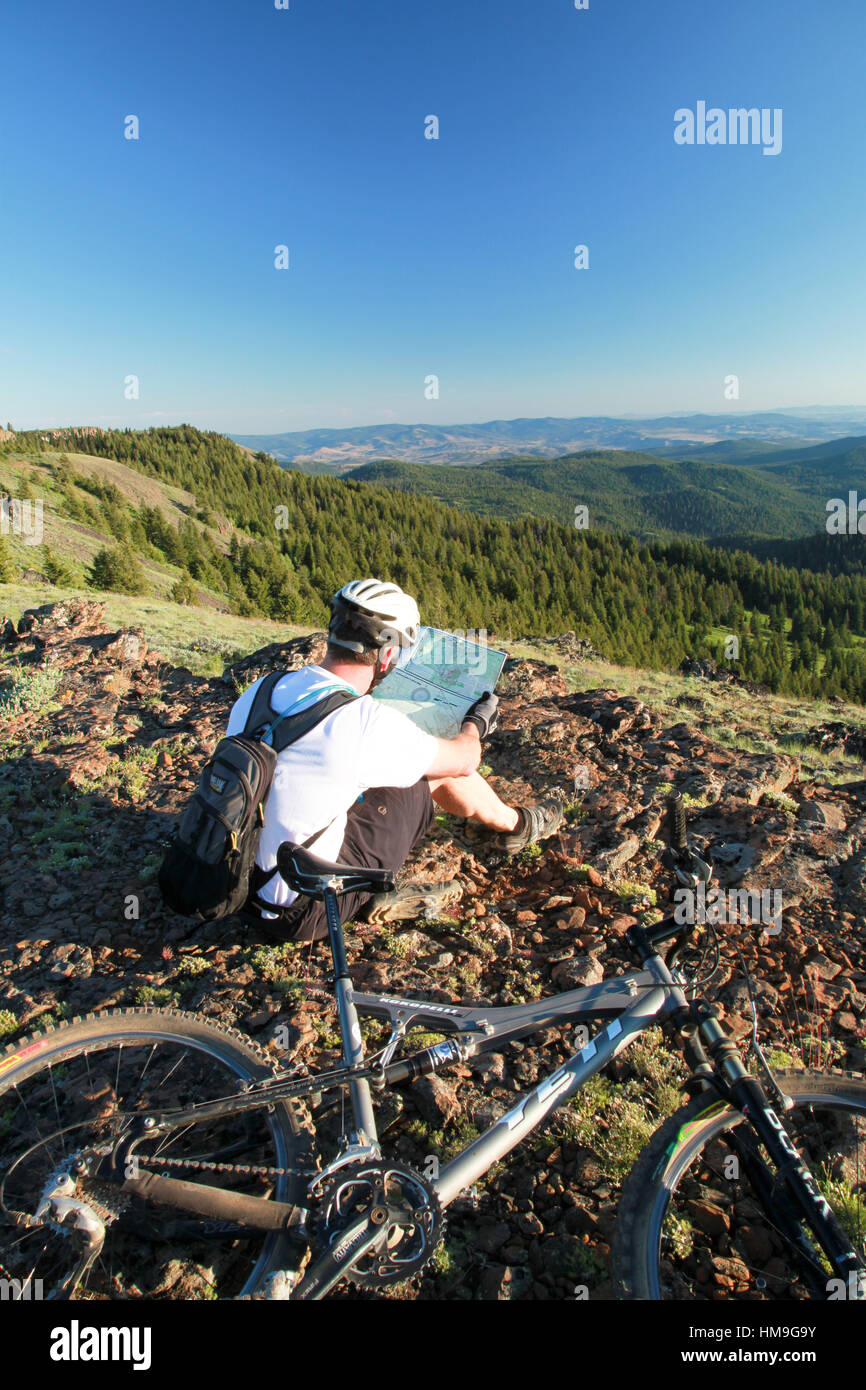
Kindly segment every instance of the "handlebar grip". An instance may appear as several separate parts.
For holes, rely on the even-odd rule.
[[[668,799],[668,822],[671,848],[677,852],[687,849],[687,842],[685,812],[682,795],[678,793],[672,793]]]

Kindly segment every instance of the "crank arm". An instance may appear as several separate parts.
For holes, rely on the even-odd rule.
[[[308,1267],[301,1281],[289,1295],[289,1299],[310,1300],[321,1300],[339,1280],[350,1271],[356,1262],[381,1242],[387,1227],[375,1219],[375,1207],[373,1212],[361,1216],[343,1232],[328,1251]]]

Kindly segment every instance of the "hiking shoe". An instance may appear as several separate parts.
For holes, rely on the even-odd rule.
[[[507,854],[515,854],[530,844],[546,839],[561,827],[564,817],[564,808],[558,797],[552,796],[533,806],[518,808],[521,819],[514,831],[500,837],[499,845]]]
[[[456,880],[441,882],[409,882],[390,893],[377,894],[372,898],[365,916],[366,922],[377,925],[397,921],[412,920],[423,914],[425,920],[434,920],[462,897],[463,886]]]

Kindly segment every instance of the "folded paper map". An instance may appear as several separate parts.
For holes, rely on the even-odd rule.
[[[486,692],[492,692],[501,673],[507,654],[470,638],[487,636],[483,631],[464,635],[422,626],[417,644],[402,653],[395,668],[372,693],[373,697],[384,700],[403,713],[421,728],[437,737],[452,737],[459,733],[461,723],[469,707]]]

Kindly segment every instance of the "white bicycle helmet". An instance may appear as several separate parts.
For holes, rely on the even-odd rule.
[[[405,593],[395,584],[373,578],[350,581],[335,594],[331,602],[332,614],[329,629],[329,641],[359,653],[386,644],[407,647],[414,645],[419,636],[420,616],[415,599]]]

